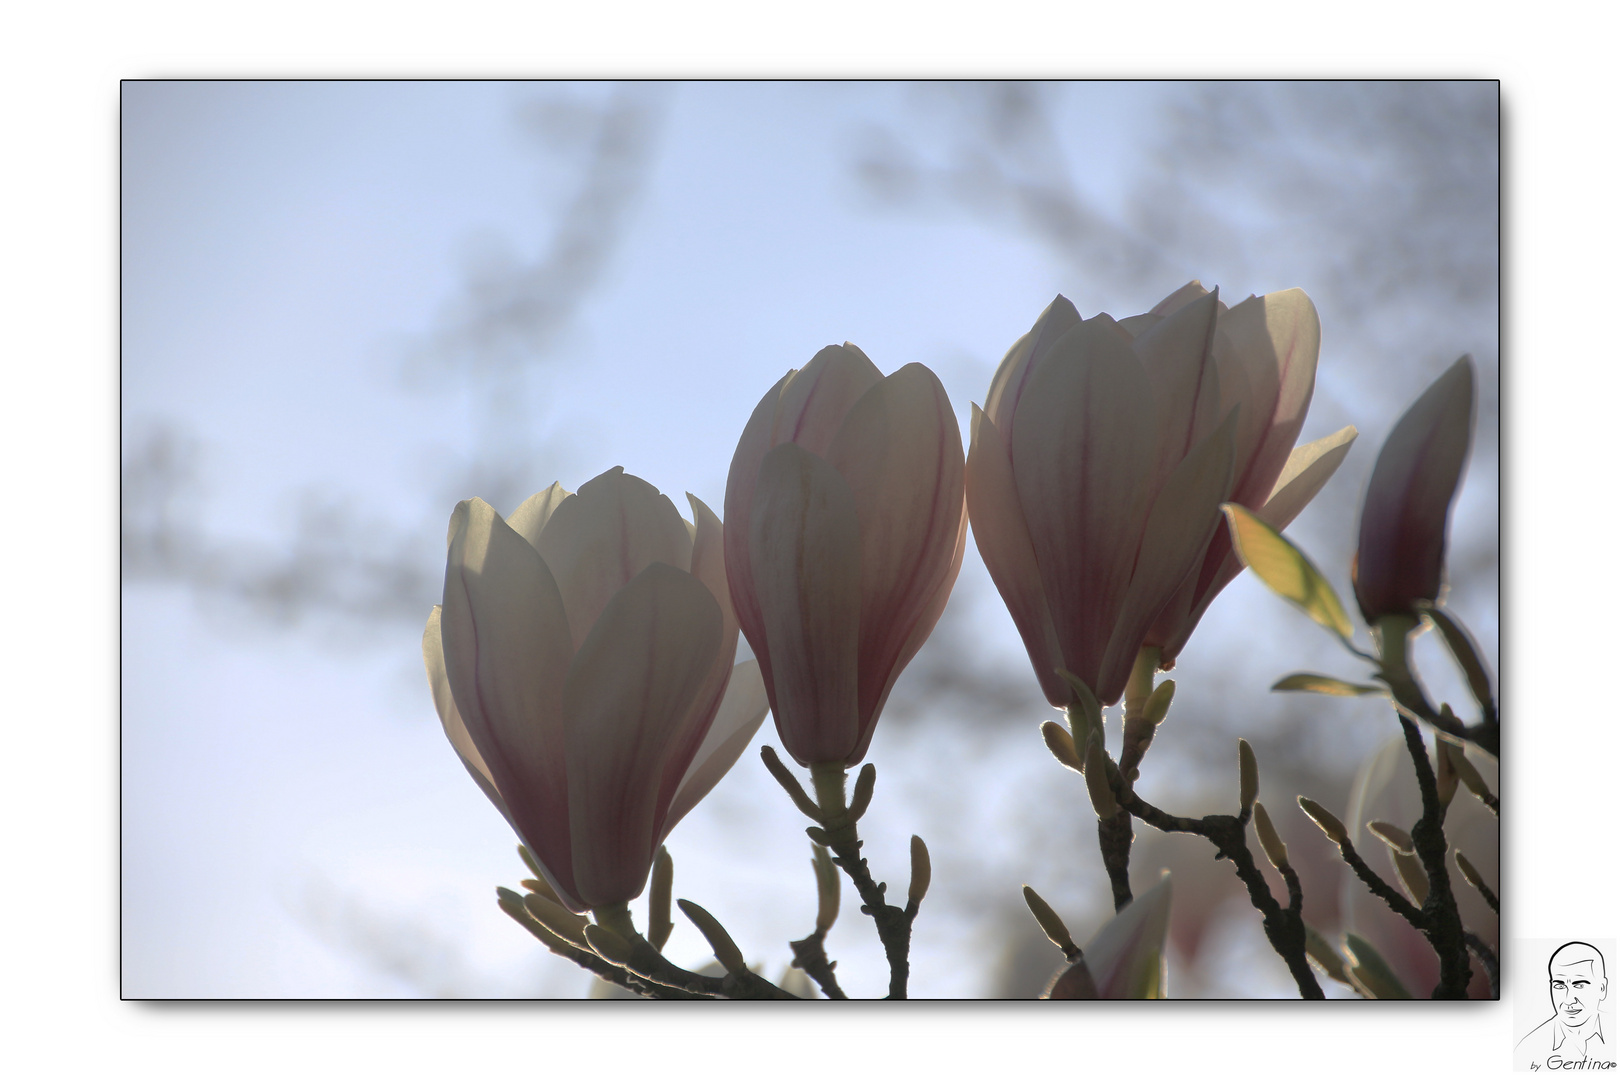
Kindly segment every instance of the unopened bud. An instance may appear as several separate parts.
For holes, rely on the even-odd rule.
[[[1462,852],[1461,850],[1454,851],[1454,857],[1461,873],[1467,883],[1474,888],[1482,892],[1486,891],[1482,878],[1478,871]]]
[[[1421,862],[1415,855],[1405,853],[1392,849],[1391,856],[1402,882],[1414,903],[1421,907],[1427,898],[1429,889],[1428,877]]]
[[[1169,711],[1176,688],[1175,681],[1167,679],[1159,684],[1150,695],[1144,707],[1143,714],[1146,719],[1155,725],[1162,723]]]
[[[1070,733],[1061,725],[1051,720],[1042,724],[1041,733],[1046,746],[1057,760],[1066,767],[1078,772],[1083,772],[1083,766]]]
[[[1329,977],[1346,984],[1350,981],[1343,956],[1313,927],[1306,923],[1306,953]]]
[[[1443,738],[1437,747],[1437,759],[1435,765],[1436,788],[1438,801],[1442,807],[1448,807],[1455,795],[1458,785],[1458,777],[1450,756],[1445,750]]]
[[[613,932],[600,924],[591,923],[585,926],[583,936],[589,948],[602,958],[620,967],[628,967],[632,963],[633,951],[629,943]]]
[[[813,842],[824,847],[830,847],[830,839],[824,830],[815,826],[806,827],[806,833]]]
[[[1307,816],[1336,844],[1344,844],[1348,837],[1347,831],[1340,820],[1315,801],[1303,796],[1298,796],[1298,803]]]
[[[927,893],[931,880],[931,860],[925,843],[919,836],[913,835],[910,842],[911,874],[908,892],[908,903],[914,905],[920,903]]]
[[[1405,855],[1412,855],[1415,851],[1414,843],[1409,833],[1395,825],[1380,820],[1367,823],[1367,830],[1396,852]]]
[[[714,916],[698,905],[687,900],[682,899],[677,901],[678,906],[700,931],[710,945],[717,960],[730,974],[740,974],[748,970],[741,952],[727,932]]]
[[[813,866],[817,882],[818,898],[818,910],[816,920],[816,931],[825,934],[834,923],[839,912],[841,883],[838,872],[824,846],[812,844]]]
[[[876,772],[875,764],[867,762],[857,776],[848,810],[850,822],[858,822],[868,808],[874,792]]]
[[[1253,806],[1258,795],[1259,785],[1258,765],[1253,749],[1246,739],[1238,738],[1240,774],[1240,803],[1241,811],[1246,812]]]
[[[1288,866],[1287,849],[1273,825],[1270,818],[1263,805],[1257,802],[1254,805],[1254,820],[1255,831],[1264,852],[1273,866],[1280,870]]]
[[[799,781],[787,768],[770,745],[761,746],[761,757],[768,770],[790,797],[799,810],[814,821],[820,822],[824,819],[821,810],[805,791]]]
[[[1026,884],[1023,888],[1024,898],[1029,909],[1045,935],[1071,959],[1078,955],[1080,950],[1073,940],[1066,926],[1050,905]]]
[[[1105,753],[1099,739],[1090,739],[1087,746],[1085,778],[1088,792],[1095,811],[1101,821],[1111,819],[1118,813],[1119,807],[1108,781]]]

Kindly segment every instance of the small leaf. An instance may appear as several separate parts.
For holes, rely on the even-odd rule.
[[[1494,713],[1494,703],[1491,692],[1489,676],[1477,645],[1469,634],[1449,612],[1430,603],[1418,604],[1418,610],[1437,628],[1465,676],[1472,695],[1483,710]]]
[[[1234,548],[1241,562],[1250,569],[1272,590],[1302,609],[1308,616],[1350,644],[1353,627],[1334,589],[1320,572],[1298,548],[1244,508],[1234,503],[1227,503],[1222,506],[1228,520]]]
[[[1380,999],[1411,999],[1412,996],[1379,953],[1367,940],[1354,933],[1346,932],[1344,936],[1347,949],[1356,963],[1348,970],[1352,983],[1369,997]]]
[[[1378,685],[1352,683],[1329,676],[1312,673],[1296,673],[1280,680],[1271,687],[1272,691],[1300,691],[1345,697],[1372,695],[1387,695],[1387,688]]]

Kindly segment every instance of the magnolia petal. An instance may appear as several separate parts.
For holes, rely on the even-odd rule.
[[[784,745],[800,764],[846,760],[860,736],[858,703],[861,594],[861,534],[854,496],[847,481],[823,459],[790,442],[769,450],[761,466],[748,530],[754,590],[763,613],[763,643],[754,641],[756,655],[769,654],[769,698]]]
[[[1256,516],[1279,531],[1286,527],[1314,498],[1343,462],[1358,434],[1353,425],[1294,449],[1265,504],[1256,511]]]
[[[1217,320],[1218,292],[1210,292],[1186,304],[1138,336],[1132,345],[1153,386],[1155,407],[1158,417],[1158,448],[1152,471],[1156,481],[1162,481],[1188,453],[1218,425],[1222,416],[1217,368],[1211,351]]]
[[[488,767],[479,753],[456,706],[445,669],[441,632],[441,605],[435,605],[427,621],[422,643],[423,656],[432,695],[445,734],[467,770],[482,791],[511,824],[511,815],[493,780]]]
[[[783,388],[770,445],[794,442],[816,455],[824,456],[851,408],[873,386],[884,377],[859,348],[847,343],[825,347],[802,369],[790,375]]]
[[[565,760],[570,782],[568,802],[576,881],[580,898],[593,908],[630,900],[641,892],[661,833],[659,781],[673,747],[681,741],[681,727],[720,647],[721,614],[711,592],[691,574],[664,563],[653,561],[612,597],[580,648],[569,671],[563,695],[566,730]]]
[[[1123,692],[1138,651],[1158,615],[1177,590],[1199,566],[1212,536],[1222,523],[1220,508],[1232,479],[1237,409],[1227,419],[1176,466],[1159,493],[1148,518],[1127,597],[1093,688],[1101,702],[1113,703]]]
[[[613,596],[648,565],[657,562],[684,570],[691,565],[692,538],[673,503],[650,484],[615,467],[584,484],[574,496],[561,501],[552,512],[536,546],[560,588],[574,647],[578,649]]]
[[[532,496],[522,504],[506,519],[508,524],[538,550],[540,534],[556,508],[573,493],[564,490],[560,482],[554,482],[550,487]]]
[[[1370,624],[1382,615],[1410,613],[1416,600],[1437,600],[1441,588],[1449,513],[1471,445],[1474,392],[1474,380],[1471,359],[1465,355],[1436,380],[1399,420],[1381,450],[1370,479],[1362,512],[1354,579],[1357,601]]]
[[[1249,378],[1249,397],[1244,406],[1249,415],[1243,422],[1237,439],[1239,472],[1233,487],[1233,500],[1248,506],[1258,506],[1271,492],[1301,431],[1312,394],[1320,347],[1320,322],[1314,305],[1303,291],[1295,288],[1248,300],[1229,310],[1221,325]]]
[[[983,560],[1018,629],[1047,700],[1056,707],[1065,707],[1072,693],[1057,672],[1064,662],[1004,442],[994,423],[976,405],[972,406],[971,446],[965,469],[967,506],[976,543]]]
[[[1163,317],[1171,315],[1187,305],[1209,294],[1209,290],[1205,289],[1199,280],[1194,279],[1168,295],[1150,310],[1148,314]]]
[[[460,503],[453,516],[441,619],[442,648],[448,682],[462,720],[523,839],[544,863],[558,874],[561,893],[577,895],[571,874],[567,817],[568,782],[560,751],[563,745],[563,689],[573,650],[561,597],[551,573],[537,552],[480,499]]]
[[[1171,900],[1170,875],[1165,871],[1158,884],[1136,898],[1102,927],[1084,948],[1083,953],[1095,984],[1098,997],[1103,999],[1140,998],[1161,998],[1165,996],[1164,973]]]
[[[1067,669],[1091,684],[1097,676],[1126,594],[1147,515],[1149,469],[1156,436],[1151,385],[1126,338],[1106,315],[1097,317],[1066,333],[1036,370],[1019,402],[1016,428],[1007,438],[1014,479]]]
[[[864,729],[876,721],[878,705],[910,656],[901,657],[924,613],[953,582],[951,563],[961,538],[964,498],[963,456],[958,425],[943,386],[930,369],[915,363],[906,365],[871,388],[850,411],[828,451],[827,460],[849,484],[859,524],[861,603],[859,623],[859,714]]]
[[[725,568],[724,532],[721,520],[698,498],[688,493],[687,497],[693,511],[693,542],[690,567],[690,572],[708,587],[720,606],[722,614],[722,640],[734,639],[738,628]]]
[[[664,821],[659,841],[663,840],[678,822],[711,790],[736,762],[749,745],[769,710],[769,703],[757,661],[749,660],[735,665],[718,710],[700,747],[681,781]]]
[[[790,370],[762,398],[751,415],[741,436],[729,470],[724,503],[724,518],[734,523],[734,528],[724,531],[724,550],[727,578],[734,611],[742,631],[755,647],[767,684],[771,681],[768,656],[763,648],[763,625],[758,602],[754,596],[747,527],[749,521],[760,464],[770,447],[782,389],[795,373]]]
[[[1146,313],[1120,318],[1117,322],[1118,327],[1134,340],[1164,320],[1163,316]]]
[[[1016,406],[1031,373],[1046,357],[1055,343],[1082,320],[1071,302],[1060,294],[1043,312],[1029,332],[1019,339],[1007,353],[994,376],[986,398],[985,413],[993,419],[1004,438],[1010,437]]]
[[[1217,529],[1195,580],[1186,584],[1161,616],[1147,640],[1161,647],[1163,659],[1174,660],[1215,598],[1244,568],[1232,549],[1229,530]],[[1279,532],[1303,510],[1342,463],[1358,433],[1352,425],[1294,450],[1267,503],[1254,513]]]

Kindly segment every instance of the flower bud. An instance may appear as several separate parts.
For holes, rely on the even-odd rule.
[[[1384,843],[1393,851],[1411,856],[1415,851],[1413,840],[1407,831],[1390,823],[1379,821],[1374,821],[1367,824],[1367,830]]]
[[[1448,516],[1471,445],[1474,399],[1474,376],[1471,359],[1465,355],[1436,380],[1398,421],[1381,450],[1370,479],[1362,509],[1358,548],[1352,572],[1356,599],[1369,626],[1383,616],[1412,614],[1421,601],[1436,601],[1442,588]]]
[[[1107,759],[1100,740],[1094,738],[1088,741],[1086,760],[1085,778],[1089,796],[1095,811],[1100,820],[1109,820],[1119,813],[1118,804],[1108,780]]]
[[[1026,904],[1045,935],[1072,960],[1079,954],[1079,950],[1063,921],[1044,899],[1027,884],[1022,887]]]
[[[710,945],[716,958],[729,974],[740,974],[748,970],[741,952],[728,933],[714,916],[698,905],[682,898],[676,903],[703,935]]]
[[[1078,754],[1071,734],[1056,722],[1048,721],[1042,724],[1041,733],[1046,746],[1061,764],[1077,772],[1083,772],[1084,768]]]
[[[1315,801],[1303,796],[1298,796],[1298,804],[1307,815],[1336,845],[1347,843],[1348,833],[1340,820]]]
[[[919,836],[913,835],[910,842],[911,874],[908,892],[908,903],[912,905],[919,904],[925,896],[931,882],[931,860],[925,843]]]
[[[1253,749],[1246,739],[1238,738],[1240,773],[1240,807],[1243,812],[1247,812],[1254,804],[1258,794],[1259,786],[1258,766]]]

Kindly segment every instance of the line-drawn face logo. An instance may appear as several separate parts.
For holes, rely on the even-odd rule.
[[[1548,968],[1550,996],[1557,1018],[1567,1027],[1580,1027],[1597,1014],[1598,1005],[1607,997],[1607,983],[1603,958],[1598,949],[1581,942],[1570,942],[1559,949],[1550,959]]]

